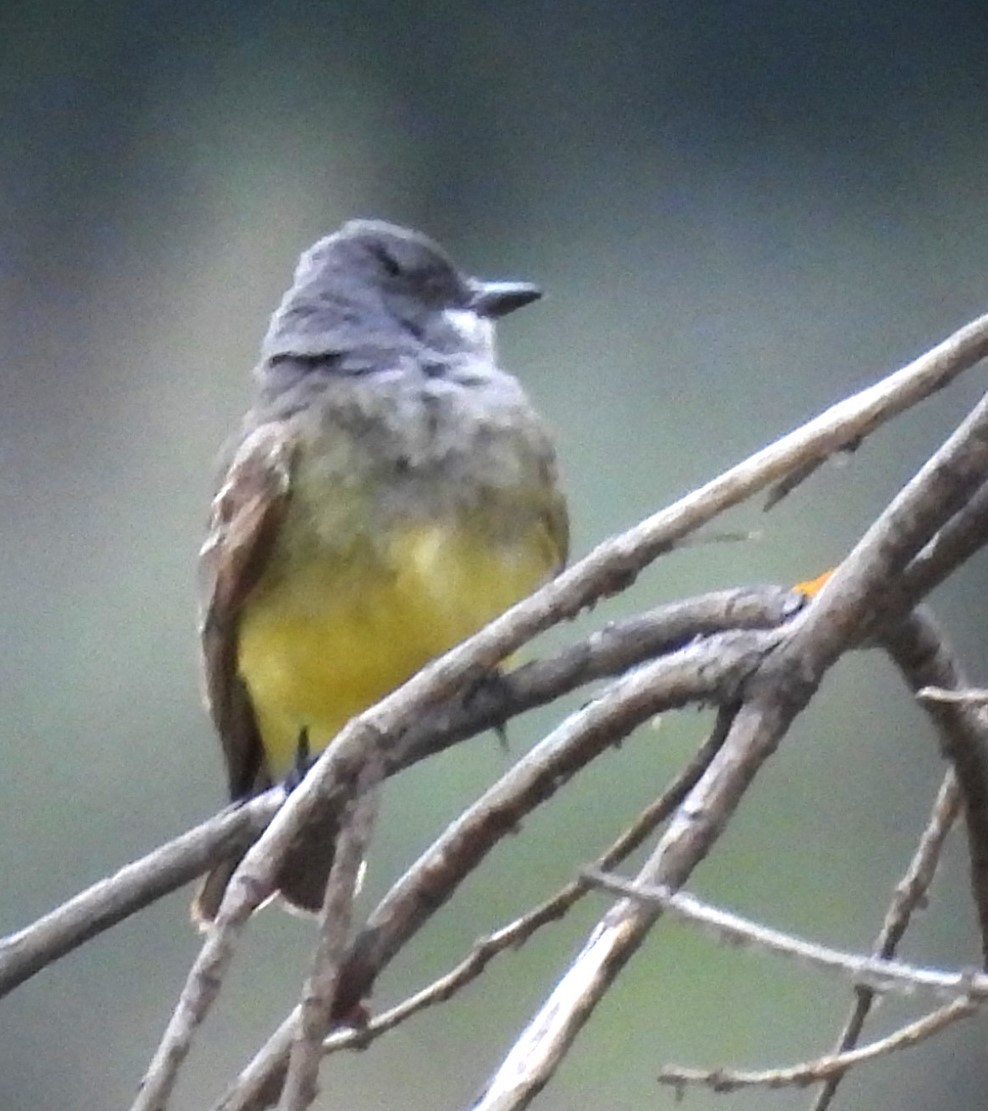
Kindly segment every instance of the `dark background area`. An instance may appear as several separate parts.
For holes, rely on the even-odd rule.
[[[982,3],[464,4],[5,3],[0,8],[0,490],[3,764],[0,776],[0,933],[9,931],[213,811],[223,801],[219,753],[197,699],[194,568],[218,446],[245,405],[258,342],[301,248],[352,215],[378,215],[429,230],[471,271],[540,280],[548,298],[502,328],[502,354],[556,426],[571,501],[576,555],[919,352],[983,309],[988,298],[988,105],[984,59],[988,11]],[[859,653],[838,667],[691,886],[727,906],[829,943],[866,949],[923,823],[943,768],[928,730],[884,661]],[[759,954],[726,952],[681,926],[661,924],[589,1024],[539,1108],[673,1106],[653,1078],[663,1063],[758,1066],[801,1059],[828,1048],[847,1005],[846,985]],[[66,959],[0,1003],[0,1105],[7,1111],[125,1107],[160,1034],[197,946],[181,892]],[[374,1006],[395,1001],[445,969],[480,935],[533,904],[601,850],[697,744],[709,721],[692,713],[640,732],[580,778],[498,852],[380,982]],[[803,579],[834,563],[981,393],[981,370],[872,438],[845,467],[829,467],[766,518],[753,503],[724,525],[764,530],[760,544],[696,547],[664,559],[629,592],[580,624],[722,585]],[[593,896],[565,921],[490,967],[483,982],[360,1054],[334,1058],[325,1071],[325,1106],[461,1108],[547,991],[607,902]],[[308,925],[271,910],[256,919],[222,1001],[203,1032],[174,1107],[206,1107],[293,1002],[313,938]],[[447,821],[506,767],[499,745],[485,737],[405,775],[388,787],[363,900],[369,904]],[[971,1022],[914,1051],[863,1069],[846,1084],[840,1107],[961,1109],[983,1105],[985,1023]],[[917,961],[967,967],[978,960],[961,837],[954,837],[931,904],[904,950]],[[984,680],[984,559],[976,560],[935,599],[975,678]],[[689,1095],[691,1108],[805,1107],[806,1094]],[[511,731],[517,754],[555,720],[544,713]],[[921,1005],[890,1001],[871,1027],[883,1033]]]

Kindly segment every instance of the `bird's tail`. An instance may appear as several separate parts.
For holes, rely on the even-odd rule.
[[[321,910],[334,857],[337,826],[334,821],[332,825],[320,824],[302,831],[289,850],[277,880],[278,893],[291,909],[301,913],[316,914]],[[193,923],[201,930],[207,930],[215,919],[230,880],[246,853],[246,849],[216,866],[205,876],[192,901],[190,912]]]

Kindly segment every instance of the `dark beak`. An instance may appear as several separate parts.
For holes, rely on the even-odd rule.
[[[536,286],[528,282],[498,281],[485,282],[472,278],[469,283],[470,297],[467,307],[483,317],[498,318],[533,302],[542,296],[542,291]]]

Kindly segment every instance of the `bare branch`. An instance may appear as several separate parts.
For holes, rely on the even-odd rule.
[[[899,609],[911,609],[935,587],[988,542],[988,484],[983,484],[967,500],[904,570],[900,588],[911,599],[911,603]]]
[[[313,962],[313,969],[305,984],[281,1102],[282,1111],[303,1111],[316,1099],[319,1064],[322,1056],[322,1041],[329,1030],[342,962],[350,929],[354,898],[357,891],[362,864],[369,844],[376,815],[378,794],[376,788],[382,768],[370,762],[358,785],[359,793],[345,808],[320,919],[319,940]]]
[[[772,629],[786,622],[807,603],[803,594],[769,585],[718,591],[690,599],[669,603],[638,615],[611,622],[559,651],[554,657],[528,662],[509,672],[498,675],[495,681],[482,682],[450,702],[435,708],[405,730],[401,737],[402,767],[434,754],[460,739],[502,724],[510,717],[549,702],[587,683],[622,674],[635,666],[689,644],[698,637],[732,630]]]
[[[807,965],[839,972],[859,984],[865,984],[876,992],[897,992],[908,996],[920,989],[942,996],[964,998],[980,1002],[988,998],[988,976],[970,970],[956,971],[922,968],[896,961],[848,952],[805,940],[712,906],[692,895],[663,886],[629,881],[617,876],[589,870],[584,873],[587,880],[607,891],[658,909],[708,930],[720,942],[734,946],[753,946]]]
[[[970,704],[980,707],[988,705],[988,689],[982,688],[971,688],[963,690],[951,690],[933,686],[926,686],[916,692],[917,699],[958,704]]]
[[[219,991],[223,978],[231,960],[236,942],[253,908],[244,902],[238,906],[236,915],[230,911],[218,915],[196,959],[158,1047],[141,1083],[132,1111],[164,1111],[178,1077],[178,1072],[189,1051],[194,1034]],[[274,889],[257,890],[255,906],[260,904]]]
[[[971,884],[980,924],[983,958],[988,963],[988,722],[979,708],[965,702],[958,703],[924,700],[921,705],[935,727],[943,754],[951,763],[962,799],[971,863]],[[970,685],[958,660],[931,615],[923,610],[917,610],[906,620],[886,630],[882,643],[902,673],[907,683],[914,692],[931,685],[946,689],[965,690]]]
[[[933,880],[946,839],[956,820],[960,807],[960,798],[953,772],[948,772],[940,786],[931,814],[909,866],[897,885],[881,929],[872,947],[872,956],[884,959],[892,958],[911,920],[912,912],[921,905]],[[867,986],[859,985],[855,989],[856,998],[835,1046],[834,1055],[845,1053],[855,1047],[874,1000],[875,992]],[[827,1111],[844,1073],[839,1071],[829,1075],[812,1106],[812,1111]]]
[[[533,707],[548,702],[588,682],[616,674],[700,636],[732,628],[772,628],[791,617],[806,600],[782,588],[766,586],[754,589],[737,588],[672,603],[643,614],[611,623],[548,659],[530,662],[421,715],[404,733],[385,772],[389,775]],[[260,796],[224,810],[207,821],[97,883],[22,930],[0,940],[0,998],[57,959],[146,906],[188,882],[224,858],[246,850],[264,830],[283,800],[283,790],[278,786]]]
[[[815,454],[810,454],[779,481],[770,492],[765,509],[771,508],[811,475],[827,458],[839,451],[857,450],[865,437],[873,431],[880,421],[872,425],[864,425],[855,431],[847,430],[847,434],[820,448]],[[957,358],[966,358],[968,352],[974,355],[974,362],[984,358],[988,351],[983,334],[985,317],[970,323],[898,373],[902,374],[925,365],[928,359],[932,365],[941,364],[952,365]],[[937,389],[942,388],[950,380],[946,379],[937,385]]]
[[[264,1111],[278,1103],[284,1080],[293,1036],[298,1025],[300,1010],[297,1005],[270,1037],[214,1107],[213,1111]],[[337,1033],[352,1035],[363,1031],[348,1029]]]
[[[0,998],[51,963],[161,897],[191,881],[213,863],[240,850],[253,841],[267,825],[284,798],[282,788],[276,788],[242,805],[229,808],[88,888],[27,927],[0,940]]]
[[[821,674],[878,615],[884,616],[907,566],[984,483],[988,472],[988,398],[984,398],[880,515],[793,624],[788,650],[802,658],[812,673]]]
[[[664,1068],[658,1077],[659,1082],[677,1088],[679,1095],[687,1085],[702,1085],[718,1092],[727,1092],[755,1086],[774,1088],[789,1087],[804,1087],[817,1082],[839,1079],[854,1066],[913,1046],[937,1034],[948,1026],[977,1012],[981,1006],[964,998],[960,998],[879,1040],[861,1048],[843,1053],[830,1055],[789,1067],[756,1071],[742,1071],[719,1069],[710,1071],[672,1067]]]
[[[202,1020],[216,992],[194,989],[195,982],[212,982],[230,958],[232,936],[260,900],[273,890],[275,872],[298,830],[324,820],[352,787],[357,770],[372,749],[385,756],[405,721],[483,675],[522,644],[547,627],[574,615],[598,598],[620,590],[668,547],[721,512],[812,460],[841,447],[941,387],[988,352],[988,317],[973,322],[896,374],[844,401],[621,535],[604,542],[580,562],[464,642],[423,669],[399,689],[349,723],[327,749],[239,867],[228,888],[215,926],[190,976],[176,1012],[194,1021],[170,1023],[149,1074],[165,1059],[178,1063],[188,1051],[192,1029]],[[163,1107],[171,1084],[161,1086],[155,1095],[148,1079],[135,1111]]]
[[[637,881],[678,887],[712,846],[761,764],[770,756],[828,668],[859,639],[889,593],[882,587],[894,579],[985,480],[988,469],[988,400],[983,400],[871,527],[806,608],[793,621],[783,641],[746,685],[746,696],[727,741],[664,834]],[[515,1043],[476,1104],[475,1111],[492,1111],[525,1107],[549,1079],[593,1008],[662,912],[658,906],[647,907],[624,900],[602,920],[575,961]]]
[[[329,1037],[323,1045],[326,1052],[366,1043],[370,1038],[384,1032],[418,1011],[446,1000],[477,977],[493,957],[509,949],[515,950],[544,925],[562,918],[569,908],[591,889],[591,885],[581,877],[565,885],[555,894],[512,922],[478,941],[467,955],[444,975],[411,997],[372,1020],[365,1030],[344,1031]],[[665,821],[695,783],[724,739],[731,716],[730,711],[721,711],[713,731],[685,768],[673,780],[659,798],[653,801],[598,859],[595,866],[599,869],[611,868],[632,853],[658,825]]]
[[[479,976],[493,957],[508,950],[515,950],[542,926],[559,919],[577,900],[592,889],[587,882],[579,879],[566,885],[557,893],[524,915],[477,942],[468,954],[446,973],[411,996],[373,1018],[363,1028],[341,1029],[331,1034],[323,1041],[323,1052],[329,1054],[345,1049],[364,1048],[374,1040],[419,1012],[447,1000]],[[717,724],[706,742],[660,797],[650,804],[597,861],[598,868],[612,868],[639,846],[647,835],[668,816],[693,784],[723,740],[729,715],[721,711]],[[289,1020],[280,1026],[217,1106],[217,1111],[258,1111],[277,1099],[277,1088],[284,1073],[286,1055],[298,1008]]]
[[[527,1106],[548,1081],[600,998],[648,933],[662,909],[626,898],[602,918],[566,973],[511,1048],[474,1106],[474,1111],[506,1111]],[[784,718],[766,708],[742,705],[726,740],[665,831],[652,854],[639,873],[638,882],[679,886],[715,841],[760,766],[774,750],[784,730]]]
[[[518,829],[524,817],[536,806],[547,800],[581,768],[655,714],[693,702],[733,703],[738,689],[760,660],[776,644],[781,633],[775,631],[726,633],[696,643],[634,670],[608,687],[595,701],[573,714],[524,756],[453,823],[400,878],[369,917],[366,926],[357,937],[348,960],[340,996],[341,1007],[351,1007],[367,995],[379,971],[442,904],[501,838]]]

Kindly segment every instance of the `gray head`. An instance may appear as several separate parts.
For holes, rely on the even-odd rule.
[[[539,298],[539,288],[524,282],[485,282],[462,274],[439,245],[420,233],[380,221],[356,220],[346,223],[339,231],[319,241],[301,255],[292,284],[273,317],[261,351],[266,361],[336,355],[353,360],[355,366],[392,351],[428,351],[449,355],[463,353],[492,354],[492,321]]]

